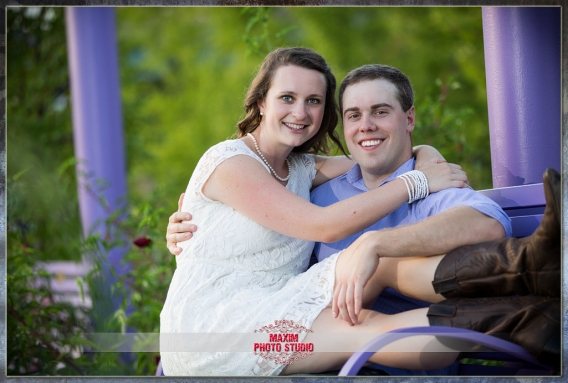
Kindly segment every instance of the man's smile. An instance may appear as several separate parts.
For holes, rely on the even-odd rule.
[[[364,140],[359,143],[361,146],[367,148],[379,146],[384,140],[385,139],[366,139],[368,140]]]

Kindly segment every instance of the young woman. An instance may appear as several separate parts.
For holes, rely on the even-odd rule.
[[[249,334],[278,320],[288,320],[303,328],[322,333],[360,332],[375,333],[410,325],[427,325],[426,311],[422,310],[391,316],[379,316],[361,309],[361,305],[377,296],[385,286],[398,287],[413,296],[435,303],[444,298],[432,290],[431,280],[440,257],[413,259],[379,259],[368,251],[356,258],[352,254],[362,241],[306,270],[314,241],[334,241],[359,232],[409,200],[409,196],[418,197],[447,188],[466,186],[467,178],[459,166],[422,159],[423,151],[418,152],[418,162],[422,171],[407,179],[397,179],[382,187],[324,208],[309,204],[309,192],[311,188],[347,171],[354,164],[346,157],[323,157],[307,153],[326,152],[328,137],[339,144],[336,132],[335,79],[322,57],[308,48],[278,49],[268,55],[251,85],[245,102],[246,116],[239,124],[239,138],[217,144],[206,152],[195,169],[185,194],[184,210],[191,208],[193,220],[201,229],[190,241],[183,244],[161,316],[161,333],[165,335],[184,334]],[[162,350],[162,364],[166,375],[274,375],[291,373],[324,371],[340,366],[350,353],[315,353],[288,366],[252,351],[248,352],[215,349],[196,352]],[[416,348],[417,352],[383,354],[375,356],[376,362],[410,368],[436,367],[450,364],[457,355],[435,342],[434,349],[428,349],[426,343]],[[411,286],[396,286],[396,276],[401,273],[414,282]],[[344,270],[337,290],[336,264]],[[356,318],[358,326],[351,326],[348,317]],[[434,354],[432,350],[445,351],[433,359]],[[300,332],[298,342],[302,342],[306,334]]]

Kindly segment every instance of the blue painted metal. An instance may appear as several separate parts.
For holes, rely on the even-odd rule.
[[[72,106],[75,157],[79,161],[77,165],[79,204],[84,236],[95,233],[107,236],[104,221],[120,207],[126,196],[126,175],[117,47],[115,25],[115,9],[106,7],[68,7],[66,11],[66,23]],[[104,274],[112,283],[111,270],[120,275],[128,271],[128,266],[122,263],[125,248],[114,248],[106,253],[107,264],[103,265]],[[106,207],[100,201],[101,196],[106,202]],[[114,308],[118,307],[119,302],[115,301]]]
[[[561,147],[561,108],[560,7],[483,7],[482,12],[490,136],[493,182],[495,188],[539,183],[546,168],[560,169]]]

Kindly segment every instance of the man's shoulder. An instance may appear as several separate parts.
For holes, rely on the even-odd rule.
[[[333,203],[341,199],[345,198],[344,193],[345,190],[351,187],[347,179],[347,173],[330,180],[322,184],[315,188],[311,192],[311,201],[317,205]]]
[[[475,190],[467,187],[465,188],[448,188],[431,194],[422,201],[427,204],[439,202],[445,204],[461,204],[467,202],[468,205],[480,203],[486,203],[495,204],[490,198]]]
[[[469,206],[486,214],[495,218],[505,216],[505,214],[500,206],[490,198],[478,191],[468,188],[450,188],[431,194],[426,198],[417,202],[417,208],[422,212],[427,211],[431,214],[444,211],[454,207],[463,206]]]
[[[427,198],[433,197],[434,198],[447,198],[448,196],[452,196],[468,198],[479,198],[483,200],[491,200],[483,194],[469,187],[459,188],[453,187],[455,188],[450,188],[439,191],[435,193],[430,194]]]
[[[341,175],[323,183],[314,189],[313,192],[315,192],[319,190],[323,190],[328,189],[334,186],[335,185],[340,185],[346,182],[347,182],[347,173]]]
[[[327,181],[315,188],[312,192],[313,193],[321,193],[333,188],[338,187],[349,185],[349,183],[347,179],[348,175],[348,173],[346,173]]]

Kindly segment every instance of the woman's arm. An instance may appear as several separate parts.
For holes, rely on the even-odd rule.
[[[344,156],[325,156],[313,155],[316,163],[316,175],[312,185],[313,189],[314,188],[349,171],[356,163],[352,158]],[[420,170],[426,163],[430,163],[438,161],[442,162],[446,161],[436,148],[428,145],[418,145],[413,148],[413,152],[416,159],[416,169]]]
[[[349,171],[356,163],[352,158],[344,156],[326,156],[314,155],[316,166],[316,175],[312,184],[312,188],[314,188]]]
[[[248,156],[238,155],[223,161],[214,171],[203,187],[203,193],[210,199],[222,202],[260,224],[285,235],[301,239],[323,242],[333,242],[347,237],[364,229],[393,211],[408,200],[408,194],[404,180],[396,179],[381,187],[326,207],[319,207],[290,192],[274,179],[259,162]],[[465,173],[449,164],[432,164],[424,170],[429,182],[431,192],[451,187],[465,187]]]
[[[431,146],[427,145],[420,145],[413,147],[413,153],[416,159],[416,164],[415,169],[420,170],[425,164],[435,162],[446,162],[445,158],[441,155],[437,149]]]
[[[428,145],[417,145],[412,148],[412,152],[416,158],[416,161],[421,162],[427,162],[435,160],[440,160],[444,161],[446,160],[435,147]]]

